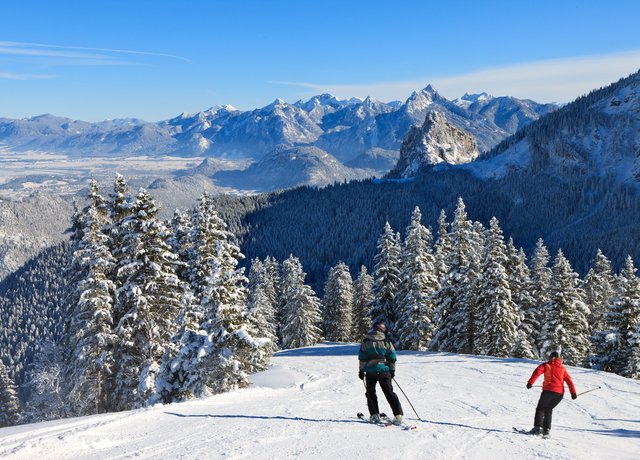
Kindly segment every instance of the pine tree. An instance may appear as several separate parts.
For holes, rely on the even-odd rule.
[[[480,256],[478,252],[480,244],[480,239],[472,222],[468,219],[463,200],[459,197],[450,237],[452,248],[447,259],[448,273],[441,282],[441,287],[434,295],[437,329],[430,346],[432,350],[453,352],[472,353],[475,340],[476,314],[477,302],[472,298],[477,288],[476,284],[478,279],[477,266]]]
[[[157,208],[151,195],[145,190],[141,189],[134,204],[132,215],[123,223],[122,241],[124,246],[118,250],[124,257],[117,273],[122,285],[116,293],[124,314],[115,329],[118,339],[114,351],[114,356],[117,366],[114,386],[114,406],[120,410],[143,406],[152,402],[156,392],[156,382],[160,369],[160,364],[172,343],[172,339],[177,329],[176,322],[179,313],[183,308],[185,288],[176,275],[177,254],[173,253],[168,242],[171,236],[170,230],[156,218]]]
[[[325,294],[323,300],[323,320],[326,340],[337,342],[348,342],[352,340],[353,306],[353,285],[352,278],[347,265],[341,262],[334,267],[330,269],[325,288]]]
[[[108,278],[115,263],[108,246],[108,236],[102,233],[107,224],[107,212],[103,201],[95,198],[98,194],[93,190],[93,197],[86,212],[83,236],[73,253],[74,265],[77,269],[74,299],[77,301],[70,328],[69,346],[74,350],[69,363],[68,379],[71,386],[67,398],[72,413],[79,415],[103,412],[107,410],[107,395],[110,390],[107,384],[111,376],[113,363],[112,348],[116,338],[112,331],[113,325],[113,295],[115,291],[115,284]]]
[[[282,311],[281,287],[280,270],[280,265],[276,259],[272,257],[267,257],[264,262],[265,292],[269,300],[275,311],[275,328],[277,340],[277,343],[281,343],[282,339],[281,329],[280,325],[283,324]]]
[[[399,348],[415,350],[426,350],[432,338],[434,331],[433,316],[434,312],[433,295],[439,287],[435,264],[435,258],[432,251],[432,236],[430,230],[421,224],[421,213],[417,206],[412,215],[411,224],[407,227],[405,244],[402,255],[401,290],[398,296],[400,301],[401,313],[398,323]]]
[[[602,329],[603,325],[602,323],[604,315],[611,303],[615,294],[615,282],[610,262],[599,248],[595,258],[592,262],[591,267],[585,278],[583,287],[585,294],[585,301],[591,312],[589,319],[589,323],[592,331],[597,331]]]
[[[176,208],[171,222],[172,236],[168,241],[174,253],[178,255],[178,259],[180,263],[177,267],[177,274],[182,279],[188,279],[188,269],[189,255],[192,246],[192,242],[190,238],[192,229],[192,220],[189,213],[184,213]]]
[[[296,348],[314,345],[321,340],[321,329],[317,326],[321,323],[320,302],[312,289],[304,283],[305,275],[302,266],[297,258],[291,256],[283,262],[282,284],[283,314],[284,322],[282,326],[283,341],[282,348]]]
[[[538,339],[536,346],[537,350],[542,351],[543,344],[542,331],[544,316],[543,307],[549,300],[549,286],[551,278],[551,270],[549,266],[550,259],[548,250],[544,244],[544,242],[541,238],[537,241],[535,250],[530,262],[531,284],[530,293],[537,307],[537,316],[531,323],[538,323],[540,328],[535,335]]]
[[[59,347],[51,342],[47,342],[42,345],[42,350],[36,355],[28,373],[26,385],[30,395],[25,408],[25,418],[32,422],[58,419],[72,415],[68,410],[66,396],[68,384],[65,380],[65,359]]]
[[[0,359],[0,428],[17,424],[20,419],[20,408],[15,385],[3,363],[2,359]]]
[[[194,215],[194,224],[192,234],[191,264],[192,268],[190,279],[203,314],[203,321],[198,331],[187,328],[180,342],[180,346],[170,366],[172,373],[162,388],[163,398],[183,399],[208,395],[248,386],[247,374],[256,366],[251,356],[259,349],[267,345],[266,340],[256,339],[247,308],[247,280],[238,263],[244,257],[235,243],[235,238],[226,228],[226,224],[218,215],[208,195],[204,194]]]
[[[399,288],[400,280],[401,248],[397,238],[388,222],[387,221],[383,233],[378,240],[378,252],[375,258],[375,266],[373,292],[374,298],[369,315],[373,323],[382,322],[386,324],[389,331],[389,336],[392,341],[396,340],[394,330],[398,315],[398,308],[396,296]]]
[[[638,378],[638,325],[640,321],[640,280],[636,275],[636,269],[630,255],[626,260],[625,265],[620,274],[618,292],[613,300],[611,308],[603,316],[603,330],[596,333],[598,348],[596,349],[597,361],[599,367],[633,378]]]
[[[121,174],[116,174],[113,187],[113,191],[110,195],[108,205],[111,223],[105,233],[109,236],[109,246],[111,253],[115,260],[111,279],[115,281],[120,287],[124,279],[117,274],[127,262],[129,255],[125,251],[128,243],[124,241],[125,235],[129,232],[128,228],[131,217],[134,211],[134,206],[128,193],[128,187],[125,179]],[[118,324],[126,312],[124,307],[116,296],[113,308],[113,319],[114,325]]]
[[[507,245],[507,253],[508,259],[507,270],[509,277],[509,284],[511,292],[511,297],[519,313],[519,332],[516,338],[516,348],[513,352],[513,356],[529,359],[534,359],[538,357],[537,345],[540,328],[538,320],[540,315],[535,300],[531,294],[531,281],[530,270],[526,263],[526,255],[523,249],[516,250],[511,237]]]
[[[373,277],[367,273],[367,268],[362,264],[359,276],[354,283],[353,290],[354,290],[353,299],[353,338],[357,341],[362,339],[371,326],[371,322],[368,315],[369,311],[369,306],[373,301]]]
[[[277,349],[276,324],[276,313],[275,306],[268,293],[269,285],[269,280],[265,266],[259,259],[255,258],[252,262],[248,278],[249,279],[248,290],[248,309],[249,321],[255,332],[256,337],[260,338],[266,341],[264,346],[254,352],[252,359],[252,371],[260,371],[266,369],[273,354]]]
[[[565,362],[571,365],[581,365],[587,357],[590,350],[589,329],[587,318],[589,314],[589,310],[582,300],[582,293],[578,286],[578,275],[574,272],[561,250],[559,250],[552,269],[552,275],[549,287],[549,301],[543,306],[544,320],[542,327],[542,356],[546,356],[553,351],[560,352]]]
[[[479,353],[488,355],[504,357],[509,356],[516,342],[516,334],[519,321],[517,309],[511,298],[511,293],[507,271],[508,259],[502,232],[497,219],[493,217],[490,222],[490,229],[487,241],[487,245],[482,265],[479,289],[480,319],[481,328],[477,340]]]
[[[435,246],[435,270],[438,281],[440,281],[448,272],[447,260],[451,251],[451,242],[448,231],[449,224],[447,221],[447,217],[445,211],[441,210],[438,221],[438,237]]]

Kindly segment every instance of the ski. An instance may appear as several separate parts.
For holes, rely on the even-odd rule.
[[[382,421],[382,416],[380,422],[371,422],[368,417],[366,417],[363,413],[359,412],[357,414],[357,418],[366,423],[367,423],[382,427],[387,427],[386,423]]]
[[[417,425],[410,425],[408,424],[403,422],[403,423],[399,425],[395,425],[392,420],[387,416],[383,414],[381,414],[381,420],[386,424],[384,425],[388,427],[393,426],[397,426],[402,429],[406,431],[412,431],[417,430]]]
[[[513,431],[518,433],[527,435],[538,436],[538,434],[534,434],[529,431],[530,430],[521,429],[516,427],[512,427]]]
[[[533,436],[538,436],[544,439],[549,439],[551,435],[543,435],[542,433],[538,434],[534,434],[532,433],[528,430],[520,429],[521,428],[512,427],[512,428],[514,432],[526,435]]]

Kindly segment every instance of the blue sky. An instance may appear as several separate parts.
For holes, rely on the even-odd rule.
[[[228,103],[245,110],[266,105],[278,96],[290,102],[326,91],[341,97],[370,95],[378,100],[406,99],[412,91],[430,83],[446,97],[456,98],[468,91],[529,98],[542,102],[564,102],[640,69],[640,1],[457,0],[437,1],[369,0],[313,1],[165,1],[161,0],[39,1],[3,2],[0,18],[0,117],[18,118],[48,113],[91,121],[132,116],[152,121]]]

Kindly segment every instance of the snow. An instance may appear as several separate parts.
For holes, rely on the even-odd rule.
[[[349,459],[466,458],[475,459],[520,458],[586,459],[599,458],[633,459],[640,454],[640,382],[614,375],[580,368],[568,368],[579,392],[602,385],[600,390],[580,396],[574,402],[567,396],[555,410],[551,440],[512,433],[512,426],[530,429],[540,388],[527,390],[524,385],[538,362],[523,360],[435,353],[399,352],[396,380],[409,397],[423,421],[419,422],[396,385],[408,421],[418,426],[418,431],[403,431],[395,427],[381,428],[358,421],[354,415],[359,411],[366,412],[364,388],[357,376],[357,345],[325,343],[318,346],[278,352],[269,370],[253,376],[251,388],[184,403],[0,429],[0,457],[10,459],[99,459],[132,457],[147,458],[223,458],[239,459],[340,458]],[[379,391],[381,409],[389,412],[388,405]]]
[[[467,163],[461,166],[462,169],[466,169],[480,179],[498,179],[504,177],[512,170],[523,169],[527,167],[531,160],[531,155],[528,142],[525,138],[513,147],[505,154],[497,155],[487,159],[480,158],[473,162]]]

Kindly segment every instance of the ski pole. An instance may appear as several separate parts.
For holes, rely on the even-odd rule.
[[[412,408],[418,419],[418,420],[422,422],[422,420],[417,413],[414,407],[404,391],[394,378],[393,379],[394,383],[396,384],[407,400]]]
[[[582,392],[577,394],[577,396],[579,396],[590,392],[595,391],[602,388],[600,387],[602,386],[598,386],[598,387]]]

